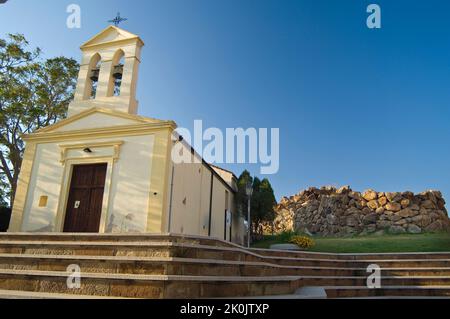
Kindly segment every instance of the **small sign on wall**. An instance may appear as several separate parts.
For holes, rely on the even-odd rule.
[[[232,219],[232,215],[230,211],[228,209],[226,212],[226,223],[228,227],[231,226]]]
[[[48,201],[48,196],[41,196],[39,200],[39,207],[47,207]]]

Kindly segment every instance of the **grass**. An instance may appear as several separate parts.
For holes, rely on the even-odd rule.
[[[338,253],[374,253],[397,252],[450,252],[450,234],[441,233],[435,234],[399,235],[366,236],[362,237],[340,238],[327,238],[313,237],[316,246],[307,251]],[[275,236],[267,236],[264,240],[257,242],[252,246],[255,248],[268,248],[273,244],[285,243],[288,242],[286,234]]]

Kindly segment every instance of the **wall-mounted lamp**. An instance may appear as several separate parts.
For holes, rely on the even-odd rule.
[[[93,153],[93,151],[89,148],[85,148],[83,151],[86,153]]]

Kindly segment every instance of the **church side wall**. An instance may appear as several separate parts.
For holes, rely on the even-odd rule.
[[[189,163],[173,164],[173,184],[169,189],[169,195],[168,206],[170,217],[170,223],[169,232],[176,233],[194,235],[208,236],[209,232],[209,227],[211,227],[210,236],[221,239],[225,239],[224,233],[225,229],[225,212],[226,206],[234,212],[235,208],[234,201],[234,195],[223,183],[217,176],[212,174],[211,169],[199,159],[198,163]],[[226,239],[229,240],[231,230],[227,229]],[[226,192],[228,192],[228,206],[225,204]],[[212,198],[211,195],[211,176],[213,179]],[[190,148],[186,146],[185,151],[190,152]],[[211,225],[209,220],[210,212],[211,205]],[[172,184],[172,178],[170,177],[170,184]],[[232,239],[237,237],[232,235]]]
[[[201,226],[199,222],[206,211],[206,207],[202,207],[203,198],[202,187],[202,181],[205,176],[201,164],[176,164],[172,167],[174,168],[174,173],[171,203],[171,209],[172,211],[170,232],[179,233],[194,234],[196,235],[201,233]]]
[[[227,190],[226,188],[220,181],[217,177],[214,177],[213,194],[212,216],[211,225],[211,236],[224,240],[225,238],[225,213],[226,205],[225,200],[226,196],[225,193]],[[228,204],[229,206],[230,200]],[[230,191],[227,192],[230,193]]]

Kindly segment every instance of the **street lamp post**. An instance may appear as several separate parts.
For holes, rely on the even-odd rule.
[[[248,198],[248,208],[247,223],[248,227],[247,232],[247,244],[248,248],[250,248],[251,236],[251,198],[253,191],[252,183],[249,180],[246,186],[246,194]]]

